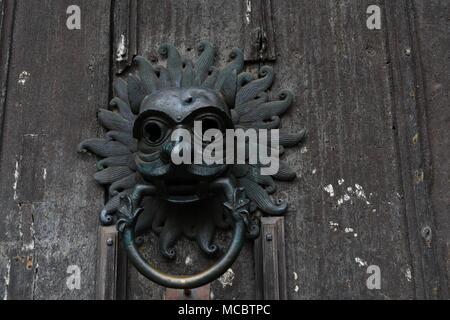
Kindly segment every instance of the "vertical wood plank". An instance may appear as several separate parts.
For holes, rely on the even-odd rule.
[[[257,299],[272,300],[283,300],[287,299],[285,246],[284,217],[263,217],[261,220],[261,236],[255,242],[254,248],[255,262],[255,275],[257,283]]]
[[[0,0],[0,70],[0,138],[0,146],[1,146],[3,135],[4,117],[5,105],[7,94],[7,81],[9,69],[10,53],[11,49],[13,26],[15,6],[15,0]]]
[[[244,27],[243,33],[244,35],[243,50],[244,48],[245,61],[251,62],[266,61],[272,61],[276,59],[276,50],[275,35],[273,25],[272,0],[245,0],[243,11],[245,12]]]
[[[122,73],[127,67],[131,65],[133,57],[137,54],[137,14],[138,0],[114,0],[114,35],[113,52],[115,53],[114,60],[114,70],[116,74]]]
[[[447,113],[450,103],[450,97],[448,92],[450,87],[450,75],[448,71],[450,58],[450,42],[448,38],[448,18],[450,14],[450,2],[443,0],[424,1],[416,0],[413,4],[414,19],[416,26],[420,59],[423,75],[423,87],[427,120],[428,137],[430,142],[431,164],[429,189],[433,212],[435,217],[435,226],[434,241],[437,245],[438,260],[447,270],[447,286],[450,286],[450,217],[449,213],[450,209],[450,195],[448,191],[450,187],[450,134],[449,136],[450,118]]]
[[[388,49],[392,60],[391,65],[393,109],[395,120],[402,186],[404,191],[405,203],[404,212],[408,229],[409,242],[414,274],[416,298],[425,299],[448,298],[448,287],[445,281],[435,239],[436,227],[429,197],[429,184],[431,176],[430,150],[427,123],[426,106],[422,65],[415,21],[413,2],[409,0],[386,2],[385,15],[386,13]]]
[[[278,195],[291,203],[285,219],[288,299],[409,299],[414,297],[414,280],[409,277],[412,269],[407,226],[405,225],[403,188],[401,182],[392,110],[389,64],[392,58],[386,52],[386,29],[370,30],[366,26],[368,6],[375,4],[382,7],[385,2],[368,0],[358,1],[288,1],[273,0],[274,24],[277,34],[277,62],[274,66],[277,78],[273,91],[289,88],[297,95],[294,104],[282,121],[283,127],[290,131],[305,127],[309,132],[303,148],[286,150],[285,158],[298,174],[297,182],[281,184]],[[381,271],[381,290],[371,290],[366,286],[369,265],[378,265]]]
[[[16,6],[4,112],[0,165],[0,201],[2,205],[0,231],[0,279],[1,297],[11,299],[95,299],[95,273],[98,214],[103,204],[103,190],[96,185],[92,178],[96,170],[94,157],[78,155],[76,149],[79,142],[85,139],[97,136],[100,132],[96,119],[97,108],[108,106],[110,61],[110,1],[78,1],[81,11],[81,30],[70,30],[66,27],[67,9],[74,2],[68,1],[37,0],[33,1],[17,1]],[[77,276],[69,270],[80,270],[80,288],[68,285],[71,276]],[[6,48],[2,41],[1,52]]]
[[[115,227],[111,225],[111,227],[99,227],[98,244],[98,261],[96,273],[96,300],[115,300],[117,296],[117,284],[118,262],[118,258],[119,240],[118,233]]]

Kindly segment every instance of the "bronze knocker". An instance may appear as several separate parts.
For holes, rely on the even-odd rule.
[[[81,142],[79,151],[89,151],[102,158],[97,163],[98,171],[94,178],[101,184],[109,186],[110,199],[103,208],[100,217],[101,223],[107,225],[116,223],[129,258],[136,268],[149,279],[165,287],[184,289],[195,288],[211,282],[227,271],[234,262],[243,246],[246,238],[256,238],[259,234],[259,212],[280,216],[287,211],[287,204],[281,201],[274,203],[270,196],[277,189],[274,180],[292,181],[296,175],[284,161],[280,160],[278,172],[271,175],[261,175],[261,169],[266,165],[261,163],[251,164],[206,163],[176,164],[171,157],[187,141],[173,137],[175,129],[185,129],[192,133],[194,140],[193,123],[202,122],[204,129],[213,129],[223,132],[230,129],[260,129],[275,130],[280,127],[280,116],[287,111],[293,100],[293,94],[287,90],[281,91],[277,100],[271,102],[267,92],[274,79],[273,69],[267,65],[261,68],[258,76],[243,71],[244,57],[241,49],[233,49],[230,55],[230,63],[222,69],[214,68],[215,49],[208,41],[202,41],[198,47],[199,56],[195,64],[187,58],[182,58],[173,45],[163,43],[158,52],[168,60],[166,66],[153,64],[138,55],[134,60],[135,74],[130,73],[127,80],[118,79],[114,84],[115,97],[111,102],[112,110],[101,109],[98,115],[99,122],[108,130],[104,139],[92,139]],[[182,236],[196,241],[205,254],[213,256],[220,250],[214,242],[214,235],[217,228],[232,229],[233,237],[228,250],[212,267],[198,274],[189,276],[172,276],[155,269],[139,253],[135,239],[137,233],[150,229],[158,235],[161,254],[168,259],[174,259],[176,242]],[[303,130],[295,134],[279,133],[279,144],[283,147],[293,147],[303,140],[305,134]],[[218,204],[210,210],[197,210],[192,216],[184,214],[183,208],[197,202]],[[157,209],[147,201],[157,201],[162,204]]]

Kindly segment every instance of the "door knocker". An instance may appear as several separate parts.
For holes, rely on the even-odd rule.
[[[275,192],[275,180],[290,181],[297,175],[280,159],[278,170],[269,175],[260,173],[267,165],[258,156],[256,162],[233,162],[235,156],[229,151],[230,139],[221,137],[231,130],[265,129],[269,134],[280,128],[280,116],[287,111],[293,101],[293,94],[287,90],[281,91],[277,99],[270,101],[267,91],[274,81],[274,72],[271,66],[261,66],[258,77],[244,71],[244,55],[240,49],[232,49],[229,64],[222,69],[214,68],[215,50],[209,42],[203,41],[198,45],[199,57],[195,63],[181,57],[174,45],[164,44],[159,47],[159,54],[167,59],[166,65],[152,64],[140,55],[134,58],[132,70],[126,81],[120,78],[114,82],[114,94],[110,109],[100,109],[97,120],[108,130],[104,139],[89,139],[80,144],[79,151],[90,151],[101,158],[97,163],[98,171],[95,175],[96,182],[109,187],[110,198],[99,215],[103,225],[116,224],[130,261],[147,278],[165,287],[182,289],[195,288],[211,282],[227,271],[238,256],[246,238],[256,238],[259,234],[259,217],[261,212],[271,215],[283,215],[287,209],[287,203],[280,201],[274,203],[269,195]],[[232,229],[233,235],[229,247],[216,264],[199,274],[184,276],[168,275],[152,267],[140,254],[136,242],[136,235],[150,229],[158,235],[160,252],[165,258],[174,259],[176,241],[182,236],[196,241],[203,252],[213,257],[221,250],[214,242],[216,228]],[[277,133],[279,148],[259,137],[256,143],[246,138],[242,142],[241,150],[248,150],[256,144],[264,145],[268,150],[282,154],[283,148],[296,146],[305,137],[305,130],[295,134]],[[203,157],[200,162],[192,161],[199,149],[195,123],[202,123],[201,133],[215,132],[209,142],[225,148],[225,152],[213,152],[215,158],[223,159],[212,163]],[[200,153],[210,145],[200,140]],[[177,162],[180,158],[191,161]]]

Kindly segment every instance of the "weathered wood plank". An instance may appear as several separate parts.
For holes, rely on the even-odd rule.
[[[267,61],[272,61],[276,59],[276,39],[273,26],[272,0],[246,0],[241,2],[244,4],[245,20],[243,33],[245,41],[243,45],[245,60],[250,62]]]
[[[114,225],[109,227],[100,227],[98,234],[98,256],[96,274],[96,291],[95,295],[97,300],[115,300],[117,297],[117,285],[118,259],[119,239],[118,232]]]
[[[15,6],[15,0],[1,0],[0,3],[0,71],[0,140],[0,146],[2,142],[3,132],[5,103],[7,94],[7,81],[9,69],[10,54],[12,37],[13,25]]]
[[[421,59],[416,31],[412,1],[386,2],[386,12],[388,44],[391,61],[392,100],[397,136],[398,151],[400,163],[401,181],[404,193],[405,202],[404,213],[406,218],[416,291],[415,296],[420,299],[432,299],[448,297],[448,289],[443,279],[442,270],[439,265],[439,257],[434,236],[436,230],[433,213],[429,197],[429,184],[431,176],[430,155],[430,149],[429,145]]]
[[[273,300],[287,300],[286,269],[285,244],[284,217],[263,217],[261,220],[261,235],[255,242],[254,248],[255,262],[255,277],[257,289],[256,299]]]
[[[77,1],[82,13],[81,30],[70,30],[66,27],[67,9],[71,1],[17,1],[10,63],[0,164],[0,201],[2,205],[0,231],[0,284],[2,298],[15,299],[91,299],[95,297],[95,272],[98,213],[103,203],[103,190],[95,185],[92,176],[95,171],[94,158],[87,156],[83,157],[77,154],[76,147],[81,140],[99,134],[99,128],[95,117],[98,107],[108,106],[110,53],[109,35],[110,17],[110,1]],[[80,268],[81,289],[70,289],[67,285],[69,265]]]
[[[190,289],[182,290],[167,288],[165,291],[164,299],[167,300],[210,300],[211,296],[211,286],[212,285],[208,284],[207,285],[194,289]]]
[[[411,298],[415,296],[407,230],[404,221],[404,203],[393,123],[389,66],[390,57],[386,52],[385,30],[370,30],[366,27],[367,7],[373,4],[384,5],[379,1],[283,1],[273,0],[275,28],[277,33],[277,88],[291,88],[296,94],[296,103],[282,124],[292,130],[303,127],[308,129],[307,142],[302,149],[288,150],[286,157],[300,177],[295,184],[284,184],[279,194],[283,198],[287,198],[292,205],[286,219],[286,253],[288,269],[288,299],[338,298],[343,299],[368,298],[386,299]],[[381,290],[369,290],[366,285],[368,265],[378,265],[381,270]]]
[[[114,71],[119,74],[123,72],[129,65],[130,67],[133,58],[137,52],[137,10],[138,0],[118,0],[114,2],[114,36],[113,49],[115,54],[114,59]]]
[[[431,1],[415,1],[410,5],[411,19],[415,22],[416,50],[419,56],[413,55],[415,66],[422,70],[422,85],[419,89],[421,97],[421,108],[426,114],[427,135],[430,149],[428,175],[425,179],[431,199],[431,207],[435,225],[432,237],[436,250],[437,261],[441,270],[446,269],[447,277],[442,271],[440,291],[447,291],[447,296],[450,288],[445,289],[445,280],[449,288],[450,271],[450,217],[448,213],[450,209],[449,191],[450,187],[450,137],[449,132],[450,122],[449,111],[450,99],[449,95],[450,81],[449,67],[450,59],[450,45],[448,23],[448,18],[450,14],[450,5],[448,1],[435,0]]]

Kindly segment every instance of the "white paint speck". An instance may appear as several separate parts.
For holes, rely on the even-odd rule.
[[[338,182],[339,185],[341,185],[346,181],[343,179],[339,179]]]
[[[336,232],[338,230],[339,224],[335,222],[331,221],[329,221],[330,229],[331,229]]]
[[[124,34],[122,34],[121,37],[120,41],[118,45],[116,56],[116,61],[119,62],[124,61],[127,53],[126,40],[126,38]]]
[[[187,256],[185,260],[185,264],[189,266],[190,265],[192,265],[192,261],[193,262],[191,257],[189,256]]]
[[[298,280],[298,274],[295,272],[293,272],[294,278],[294,280]]]
[[[249,25],[251,21],[251,19],[252,5],[251,0],[247,0],[246,5],[246,14],[245,16],[246,20],[246,24]]]
[[[412,273],[410,268],[407,268],[405,272],[405,276],[408,282],[411,282],[412,280]]]
[[[218,281],[222,284],[223,288],[227,287],[228,286],[232,286],[234,281],[235,275],[234,271],[230,268],[220,277],[219,276]]]
[[[365,200],[366,204],[369,205],[370,205],[370,203],[367,199],[366,195],[363,189],[359,184],[355,184],[356,191],[355,192],[357,197],[361,199]]]
[[[26,71],[24,71],[20,73],[18,83],[23,86],[25,85],[28,80],[30,76],[30,73]]]
[[[354,190],[352,186],[346,187],[347,193],[345,193],[340,197],[339,197],[337,201],[337,205],[338,207],[347,202],[353,199],[352,198],[352,197],[363,201],[368,205],[370,205],[370,203],[367,198],[364,190],[362,186],[358,184],[355,184],[355,188]]]
[[[43,168],[43,174],[42,172],[43,180],[45,180],[47,179],[47,169],[45,168]]]
[[[328,194],[329,192],[330,197],[334,197],[335,193],[334,195],[334,189],[332,185],[330,183],[328,186],[324,187],[324,189]]]
[[[358,257],[357,258],[356,256],[355,261],[360,267],[367,266],[367,262]]]
[[[6,274],[4,277],[5,287],[3,300],[8,300],[8,290],[10,282],[11,263],[11,261],[9,258],[6,268]]]
[[[312,171],[312,173],[314,176],[317,172],[317,169],[314,168]]]
[[[298,292],[299,291],[299,287],[297,284],[294,289],[295,292]]]
[[[305,146],[301,148],[301,153],[304,154],[308,152],[308,150],[306,146]]]
[[[344,229],[345,233],[350,233],[354,231],[354,229],[352,228],[346,228]]]
[[[16,161],[15,165],[14,178],[13,189],[14,193],[13,196],[14,200],[17,200],[18,198],[17,189],[19,177],[19,161]]]

